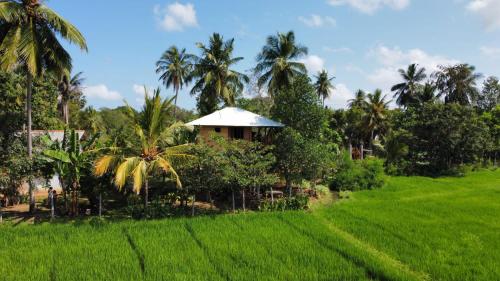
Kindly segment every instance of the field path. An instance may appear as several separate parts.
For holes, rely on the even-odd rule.
[[[325,219],[317,212],[313,212],[313,216],[321,223],[327,228],[335,235],[340,238],[353,247],[364,253],[369,255],[371,259],[378,263],[387,267],[387,266],[394,270],[394,272],[405,280],[431,280],[429,274],[412,270],[409,266],[392,257],[385,253],[380,251],[368,244],[358,239],[349,233],[339,228],[332,223]]]

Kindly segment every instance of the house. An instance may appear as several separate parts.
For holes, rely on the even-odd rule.
[[[209,141],[211,133],[215,133],[227,139],[240,139],[250,141],[255,140],[257,135],[263,130],[274,128],[281,128],[285,126],[280,123],[251,112],[235,107],[227,107],[213,113],[191,122],[187,123],[188,126],[192,126],[199,127],[200,131],[199,134],[205,141]]]

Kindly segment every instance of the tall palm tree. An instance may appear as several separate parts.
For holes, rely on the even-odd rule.
[[[31,99],[33,78],[40,77],[45,70],[61,73],[66,69],[71,69],[71,57],[59,42],[58,36],[77,45],[83,50],[87,50],[86,42],[82,34],[74,26],[38,0],[6,0],[0,2],[0,68],[4,70],[12,70],[20,67],[26,74],[27,141],[28,145],[28,156],[32,159],[32,137],[31,133],[32,121],[31,114],[32,108]],[[34,212],[33,188],[30,180],[30,212]]]
[[[366,94],[363,90],[359,89],[361,90],[356,91],[355,96],[354,98],[349,100],[349,105],[348,103],[349,108],[363,108],[366,104]]]
[[[221,100],[227,105],[235,106],[235,98],[244,89],[244,84],[249,82],[248,76],[231,69],[234,65],[243,59],[242,57],[233,57],[234,43],[234,39],[225,41],[219,33],[215,33],[210,37],[208,47],[202,43],[197,43],[197,47],[201,50],[201,57],[193,56],[194,64],[194,68],[192,74],[188,79],[195,79],[194,85],[191,91],[191,95],[198,95],[198,107],[201,115],[205,115],[214,112]]]
[[[428,103],[432,103],[435,102],[436,98],[437,98],[435,94],[436,90],[436,86],[432,83],[431,82],[427,82],[421,89],[418,96],[420,104]]]
[[[71,77],[69,71],[63,74],[58,86],[60,93],[60,103],[62,114],[64,121],[67,126],[69,125],[69,101],[79,101],[83,94],[83,84],[86,79],[82,77],[83,73],[80,72]]]
[[[418,64],[412,64],[408,66],[407,70],[399,69],[400,75],[404,82],[394,85],[391,89],[391,91],[395,92],[394,96],[396,99],[396,103],[400,106],[407,107],[418,102],[418,88],[420,84],[427,76],[425,73],[425,68],[418,68]]]
[[[162,81],[166,88],[173,87],[175,93],[174,106],[174,119],[177,120],[176,114],[178,94],[180,89],[182,89],[184,85],[188,83],[188,78],[192,69],[192,63],[191,65],[192,56],[186,53],[186,49],[179,50],[176,46],[172,46],[164,52],[160,59],[156,63],[156,73],[160,75],[160,80]]]
[[[308,48],[296,43],[294,31],[290,31],[287,33],[279,33],[276,35],[269,36],[266,41],[266,45],[262,49],[262,51],[258,54],[257,59],[258,63],[254,70],[256,75],[259,77],[258,82],[259,87],[267,86],[268,92],[271,96],[275,92],[284,87],[290,86],[294,77],[305,74],[307,73],[306,66],[297,60],[308,53]]]
[[[135,132],[140,142],[140,147],[133,147],[128,155],[122,155],[119,153],[113,153],[102,157],[95,162],[95,174],[100,177],[110,171],[114,172],[114,180],[115,184],[119,189],[123,188],[130,176],[133,180],[133,190],[138,193],[143,189],[144,191],[144,205],[146,208],[148,203],[149,185],[148,177],[153,173],[158,172],[163,172],[171,175],[176,182],[177,187],[181,187],[181,182],[173,166],[171,161],[176,158],[186,157],[187,155],[182,152],[184,146],[178,146],[166,147],[161,144],[162,134],[169,128],[165,128],[166,119],[172,106],[172,99],[168,100],[162,100],[160,93],[160,89],[155,90],[151,98],[145,87],[145,102],[142,111],[138,114],[129,106],[127,106],[129,115],[134,119],[135,125]],[[126,148],[118,149],[114,148],[113,151],[127,150]]]
[[[382,90],[378,89],[372,94],[368,94],[365,106],[366,113],[364,119],[365,126],[366,130],[370,133],[370,145],[373,150],[373,143],[375,139],[377,132],[382,133],[386,129],[387,117],[388,106],[391,101],[386,100],[387,96],[382,94]]]
[[[314,76],[317,80],[315,84],[315,88],[318,95],[318,97],[322,99],[323,107],[325,104],[325,100],[330,96],[331,92],[335,89],[332,83],[332,80],[336,77],[331,77],[331,79],[328,75],[328,72],[325,70],[320,71],[317,76]]]
[[[478,90],[476,86],[476,82],[481,76],[481,74],[475,73],[475,67],[467,64],[460,64],[453,66],[439,66],[440,70],[433,74],[436,81],[436,87],[439,92],[438,97],[445,96],[445,103],[457,103],[463,105],[469,105],[478,97]]]

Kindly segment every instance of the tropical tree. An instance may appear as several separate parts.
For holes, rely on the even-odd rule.
[[[381,132],[386,129],[387,121],[387,116],[388,106],[391,101],[387,101],[385,95],[383,95],[382,90],[378,89],[372,94],[368,94],[367,99],[365,104],[365,108],[366,112],[364,116],[364,120],[365,128],[370,135],[370,145],[373,150],[373,141],[375,140],[376,134]]]
[[[221,101],[230,106],[234,106],[236,97],[244,89],[244,84],[249,82],[249,77],[230,68],[243,59],[242,57],[233,57],[234,45],[234,39],[225,41],[219,33],[215,33],[210,37],[208,47],[202,43],[197,43],[197,47],[201,50],[201,57],[193,56],[194,64],[194,69],[189,79],[195,79],[194,85],[191,91],[191,95],[198,95],[198,110],[201,115],[209,114],[215,111]]]
[[[258,82],[259,87],[267,86],[268,92],[271,96],[277,91],[283,88],[291,85],[294,78],[299,75],[303,75],[307,73],[306,66],[297,60],[308,53],[308,48],[296,43],[294,31],[290,31],[287,33],[279,33],[276,35],[269,36],[266,41],[266,45],[262,49],[262,51],[258,54],[257,59],[258,63],[254,70],[255,74],[259,77]]]
[[[493,76],[486,79],[483,84],[483,89],[479,98],[477,102],[477,106],[482,110],[489,111],[496,107],[500,102],[500,83],[498,78]]]
[[[437,98],[435,92],[436,94],[436,86],[432,83],[428,82],[424,85],[419,88],[421,88],[418,94],[418,99],[420,104],[431,103],[435,102]]]
[[[95,143],[99,136],[100,135],[95,135],[88,140],[82,143],[80,141],[80,135],[74,130],[65,130],[62,143],[54,142],[49,149],[43,151],[44,156],[51,160],[54,171],[58,174],[60,183],[65,193],[65,198],[68,190],[71,191],[71,199],[72,204],[71,213],[74,215],[78,215],[78,206],[80,187],[80,180],[83,171],[92,165],[92,160],[91,156],[95,152],[94,147]],[[67,181],[70,186],[65,186]]]
[[[331,92],[335,89],[332,83],[332,80],[336,77],[330,77],[328,76],[328,72],[325,70],[323,70],[318,73],[318,75],[314,77],[316,78],[315,89],[317,93],[319,98],[323,100],[322,101],[323,107],[325,104],[325,100],[330,96]]]
[[[79,72],[72,77],[70,77],[69,71],[63,74],[58,86],[60,93],[60,106],[62,113],[63,119],[66,125],[69,126],[69,102],[74,101],[79,101],[83,95],[83,85],[85,78],[82,77],[83,72]]]
[[[349,108],[363,108],[365,105],[366,98],[366,94],[363,90],[359,89],[361,90],[356,91],[355,96],[354,98],[349,100],[349,105],[348,103]]]
[[[476,86],[476,80],[480,78],[482,74],[475,73],[475,67],[467,64],[459,64],[454,66],[439,66],[440,70],[433,74],[436,81],[436,86],[439,92],[439,97],[444,96],[445,100],[445,103],[457,103],[461,105],[470,105],[478,98],[478,90]]]
[[[418,88],[423,80],[427,77],[425,73],[425,68],[418,68],[418,64],[412,64],[408,66],[407,70],[399,69],[399,73],[404,82],[394,85],[391,89],[391,91],[395,92],[394,96],[398,105],[403,107],[407,107],[418,102]]]
[[[87,50],[86,42],[82,34],[74,26],[38,0],[8,0],[0,2],[0,68],[6,70],[12,70],[20,67],[26,74],[26,93],[28,156],[32,158],[31,112],[32,108],[31,101],[33,77],[40,77],[45,70],[61,73],[65,70],[71,69],[71,57],[59,42],[58,36],[77,45],[83,50]],[[30,212],[34,211],[34,200],[31,182],[29,191],[30,197]]]
[[[145,87],[145,101],[142,111],[138,115],[130,106],[126,106],[131,117],[134,121],[134,125],[136,137],[140,140],[140,146],[128,148],[112,148],[113,153],[104,156],[97,160],[95,164],[95,175],[102,176],[111,170],[114,174],[114,183],[120,190],[125,186],[126,182],[130,176],[133,180],[133,190],[138,193],[143,189],[144,201],[144,207],[146,208],[148,203],[149,189],[149,176],[154,173],[162,173],[170,174],[175,181],[178,188],[182,187],[180,179],[171,163],[172,160],[189,156],[183,152],[183,146],[178,146],[166,147],[162,145],[162,134],[169,128],[165,126],[168,113],[172,106],[172,99],[168,99],[162,100],[159,88],[154,91],[152,96],[150,97]]]
[[[160,79],[167,88],[173,87],[175,93],[174,106],[174,119],[177,120],[176,114],[178,94],[180,89],[189,82],[188,78],[192,69],[192,63],[191,65],[192,56],[186,53],[186,49],[179,50],[176,46],[172,46],[164,52],[160,59],[156,63],[156,73],[160,75]]]

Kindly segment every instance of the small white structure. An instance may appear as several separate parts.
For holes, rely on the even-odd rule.
[[[227,107],[213,113],[188,123],[185,125],[192,126],[196,126],[200,127],[200,136],[206,140],[209,140],[209,135],[214,132],[228,139],[242,139],[250,141],[253,139],[253,128],[280,128],[285,126],[280,123],[251,112],[235,107]]]
[[[48,135],[52,141],[57,141],[62,142],[64,138],[64,130],[32,130],[31,134],[33,138],[40,137],[44,135]],[[48,185],[54,189],[59,192],[62,190],[59,180],[58,175],[54,175],[49,181]],[[33,184],[36,190],[46,186],[47,184],[45,180],[46,179],[38,178],[33,180]],[[21,189],[21,193],[27,193],[29,188],[27,183],[24,183]],[[81,140],[85,132],[84,130],[75,130],[75,134],[76,132]],[[18,132],[18,134],[22,134],[24,132]]]

